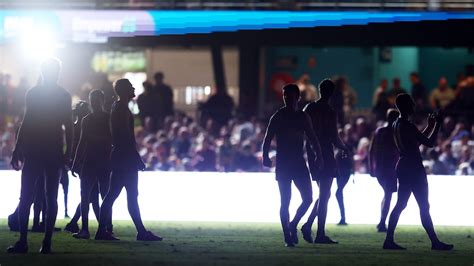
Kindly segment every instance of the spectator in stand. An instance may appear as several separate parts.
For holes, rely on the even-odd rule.
[[[344,101],[344,105],[343,109],[345,114],[345,117],[349,117],[357,102],[357,95],[355,91],[350,85],[348,80],[345,76],[341,78],[344,80],[343,93]]]
[[[403,93],[407,93],[405,89],[401,87],[401,82],[399,78],[397,77],[392,80],[392,87],[389,93],[389,102],[392,108],[393,107],[395,106],[395,100],[398,95]]]
[[[12,106],[13,110],[12,111],[14,116],[20,116],[23,114],[25,106],[25,97],[27,90],[31,87],[28,82],[26,77],[22,77],[16,89],[13,93],[13,102]]]
[[[0,74],[0,115],[2,120],[0,120],[0,127],[3,126],[3,121],[2,121],[7,112],[7,88],[5,84],[5,75],[1,73]]]
[[[6,105],[7,114],[10,115],[14,115],[13,97],[16,90],[16,88],[12,83],[12,78],[10,74],[5,74],[4,77],[4,86],[6,90],[6,101],[7,107]]]
[[[207,102],[204,103],[201,108],[203,113],[203,118],[206,123],[209,123],[209,119],[212,121],[210,127],[213,135],[216,136],[218,135],[222,126],[226,125],[233,115],[234,103],[232,98],[228,94],[225,90],[221,90],[217,89],[215,93],[208,98]]]
[[[159,126],[167,116],[172,116],[174,113],[174,94],[172,88],[168,85],[164,83],[164,75],[162,72],[158,72],[154,74],[155,86],[155,90],[160,100],[161,106],[160,111]]]
[[[190,134],[187,128],[188,127],[180,127],[177,140],[174,144],[173,148],[173,152],[179,159],[183,159],[184,158],[189,157],[190,148],[192,143],[191,144]]]
[[[413,71],[410,75],[410,80],[412,84],[411,94],[413,99],[414,100],[416,105],[419,110],[425,110],[426,108],[427,95],[427,91],[425,87],[422,83],[418,73]]]
[[[438,83],[438,87],[436,88],[431,92],[430,99],[431,108],[434,109],[439,109],[443,110],[450,105],[455,98],[455,94],[453,90],[449,87],[448,82],[448,81],[445,77],[441,77]]]
[[[143,127],[147,128],[151,127],[150,130],[155,132],[157,123],[159,119],[157,111],[160,106],[160,102],[154,89],[152,84],[146,80],[143,84],[144,92],[138,96],[137,101],[139,112],[139,116],[141,123]]]
[[[455,174],[457,167],[458,162],[456,158],[453,155],[452,151],[452,147],[450,143],[446,143],[446,144],[442,146],[442,152],[439,157],[439,160],[446,166],[448,173],[452,175]]]
[[[214,147],[212,147],[212,141],[208,138],[207,138],[202,141],[201,147],[197,153],[197,162],[195,166],[195,168],[199,171],[216,171],[216,157],[217,159],[216,153],[214,149]]]
[[[446,175],[450,174],[447,166],[444,162],[440,161],[439,157],[439,153],[434,149],[431,149],[429,152],[430,161],[431,167],[431,174],[436,175]]]
[[[378,121],[384,121],[387,111],[391,106],[389,102],[388,81],[387,79],[383,79],[375,90],[373,96],[372,105],[373,103],[373,110],[372,110],[376,117],[377,122]]]
[[[303,108],[307,103],[312,102],[318,99],[319,99],[319,97],[318,92],[316,88],[311,82],[309,74],[305,73],[304,73],[296,83],[300,91],[301,97],[301,98],[298,104],[299,109],[303,109]]]
[[[229,172],[234,171],[234,164],[233,159],[235,155],[234,145],[232,144],[231,139],[231,135],[227,133],[223,136],[223,137],[220,145],[218,149],[218,161],[221,169],[220,170],[225,172]]]
[[[238,152],[236,156],[234,165],[236,166],[236,170],[238,171],[249,172],[255,172],[259,170],[260,166],[259,161],[255,155],[255,151],[250,143],[250,141],[245,141],[242,145],[241,151]]]

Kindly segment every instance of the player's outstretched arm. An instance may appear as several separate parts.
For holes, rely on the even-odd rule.
[[[434,147],[440,127],[441,123],[437,121],[438,117],[437,114],[431,113],[428,117],[428,124],[426,128],[421,132],[413,125],[414,130],[418,141],[422,144],[428,147]]]
[[[377,132],[378,132],[377,130],[374,134],[374,135],[371,140],[369,148],[368,160],[369,172],[371,176],[375,176],[375,172],[377,161],[376,163],[378,147],[377,140]]]
[[[63,119],[62,124],[64,125],[65,129],[66,148],[65,157],[65,164],[71,167],[70,162],[73,151],[73,131],[72,110],[72,102],[71,97],[68,93],[65,102],[65,106]]]
[[[267,127],[265,135],[262,149],[263,165],[267,167],[271,167],[272,163],[269,157],[269,152],[272,140],[275,135],[275,116],[272,116]]]
[[[77,173],[78,169],[76,169],[80,164],[80,162],[83,158],[84,153],[85,149],[85,140],[84,140],[86,133],[87,128],[85,119],[83,118],[80,123],[81,123],[81,130],[79,139],[76,151],[72,151],[75,155],[73,161],[73,163],[71,169],[74,177],[76,175],[73,173]]]

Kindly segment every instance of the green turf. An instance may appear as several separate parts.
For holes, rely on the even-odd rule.
[[[75,240],[67,233],[61,232],[54,235],[53,255],[42,255],[37,253],[42,235],[35,233],[30,234],[29,243],[30,253],[26,255],[12,255],[0,252],[0,266],[19,265],[150,265],[166,265],[170,264],[205,265],[235,264],[244,265],[266,264],[277,265],[465,265],[469,266],[474,265],[474,252],[473,227],[437,227],[441,240],[455,244],[455,250],[448,252],[435,252],[430,250],[430,244],[421,226],[401,226],[397,231],[396,238],[400,244],[407,247],[408,251],[385,251],[380,248],[385,235],[375,232],[374,226],[352,225],[345,227],[329,225],[327,229],[329,235],[341,243],[337,245],[319,245],[303,243],[292,249],[283,247],[279,224],[247,223],[172,222],[145,222],[149,229],[165,237],[162,243],[146,243],[134,241],[135,229],[130,222],[115,222],[115,232],[122,240],[117,242],[106,242],[90,240]],[[0,248],[5,248],[17,239],[18,233],[8,232],[5,220],[0,220]],[[59,221],[58,226],[64,226],[65,221]]]

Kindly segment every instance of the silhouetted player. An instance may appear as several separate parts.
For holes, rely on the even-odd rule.
[[[321,164],[321,155],[318,141],[314,133],[310,119],[304,112],[296,110],[300,96],[299,88],[294,84],[288,84],[283,87],[283,98],[286,105],[277,111],[271,118],[266,133],[263,145],[263,162],[264,166],[271,167],[272,163],[268,155],[272,139],[275,135],[277,141],[276,166],[276,178],[279,187],[281,199],[280,216],[284,236],[285,246],[292,247],[298,243],[297,232],[297,225],[312,203],[312,190],[311,181],[304,156],[304,140],[306,135],[310,141],[310,143],[316,152],[317,164]],[[290,222],[289,208],[291,197],[291,186],[292,180],[300,192],[302,198],[302,202],[297,211],[292,221]]]
[[[369,149],[369,169],[372,176],[376,177],[378,182],[384,191],[384,196],[381,203],[381,216],[380,221],[377,227],[378,232],[387,232],[386,220],[391,204],[392,193],[397,192],[397,179],[395,170],[397,162],[399,158],[399,153],[394,139],[393,124],[399,116],[399,112],[395,109],[389,109],[386,115],[387,123],[385,126],[381,127],[376,130]]]
[[[72,121],[71,98],[68,92],[57,84],[61,67],[59,61],[55,59],[47,59],[41,66],[42,83],[29,90],[26,95],[26,111],[18,134],[18,138],[12,158],[12,165],[14,169],[20,169],[20,162],[24,163],[21,178],[21,194],[19,208],[20,240],[7,249],[8,253],[26,253],[28,249],[27,240],[27,230],[31,203],[33,199],[36,180],[41,176],[45,177],[46,225],[44,238],[40,253],[51,253],[51,241],[57,214],[57,200],[59,181],[62,168],[70,163],[70,154],[72,143]],[[63,152],[63,125],[65,129],[66,141],[66,153]],[[20,149],[24,159],[19,153]]]
[[[104,112],[103,108],[105,99],[104,94],[101,90],[94,90],[90,92],[89,99],[92,113],[83,118],[81,124],[81,133],[73,165],[82,161],[82,168],[80,172],[81,186],[81,205],[82,227],[81,231],[72,236],[79,239],[89,239],[90,236],[88,224],[89,204],[91,201],[91,197],[98,197],[91,194],[99,183],[99,191],[104,199],[109,188],[110,172],[109,160],[112,147],[112,138],[110,128],[110,113]]]
[[[75,156],[81,133],[81,125],[82,119],[90,113],[90,109],[88,103],[84,101],[79,101],[75,106],[73,113],[73,117],[74,125],[73,124],[74,131],[73,149],[72,151]],[[67,222],[64,230],[72,233],[76,233],[80,231],[79,227],[78,222],[81,216],[80,202],[77,207],[74,215],[68,224]],[[99,205],[97,197],[91,197],[91,201],[95,213],[98,220],[99,214]],[[72,174],[76,177],[75,173],[79,173],[82,168],[82,162],[78,163],[77,161],[73,165],[71,169]],[[97,193],[94,193],[98,195],[98,188],[96,188]]]
[[[120,79],[115,82],[114,89],[119,98],[112,108],[111,119],[111,123],[113,146],[111,157],[111,171],[110,188],[101,206],[99,223],[99,227],[95,237],[96,240],[118,240],[111,232],[107,231],[107,227],[111,214],[113,204],[119,195],[124,186],[127,191],[127,196],[128,210],[138,232],[136,239],[142,241],[161,241],[162,238],[145,229],[141,217],[138,202],[138,170],[145,170],[145,165],[141,159],[136,149],[136,143],[134,133],[134,120],[133,115],[128,108],[128,104],[135,96],[135,90],[128,79]]]
[[[319,85],[319,90],[321,98],[315,102],[309,103],[304,110],[310,117],[321,146],[321,151],[324,162],[324,166],[320,169],[313,163],[312,156],[312,152],[308,152],[308,161],[312,177],[316,181],[319,186],[319,198],[316,202],[310,215],[307,222],[302,226],[301,230],[306,241],[311,243],[330,244],[336,244],[337,242],[330,239],[325,233],[325,227],[328,203],[331,193],[331,189],[333,178],[337,176],[337,165],[334,156],[334,146],[348,153],[348,149],[339,137],[337,126],[337,114],[330,106],[328,102],[334,91],[335,87],[334,83],[329,79],[325,79]],[[317,215],[318,217],[318,226],[316,238],[313,240],[311,234],[311,227]]]
[[[451,250],[453,245],[443,243],[438,238],[435,232],[429,210],[428,191],[428,185],[426,173],[422,163],[422,159],[419,148],[420,144],[430,147],[434,146],[441,123],[437,114],[430,114],[428,118],[428,125],[421,133],[413,123],[408,120],[415,112],[414,110],[415,104],[412,98],[407,94],[399,94],[396,99],[396,105],[400,113],[400,117],[393,124],[395,138],[395,142],[399,151],[400,158],[396,166],[396,173],[399,181],[398,198],[396,205],[390,215],[388,229],[385,241],[383,245],[383,249],[405,249],[394,242],[394,232],[398,222],[400,214],[406,206],[410,196],[413,192],[419,206],[422,224],[432,243],[432,250]]]
[[[336,197],[338,204],[340,212],[341,217],[340,222],[337,224],[342,226],[347,225],[346,221],[344,200],[343,193],[344,189],[348,182],[353,172],[353,161],[351,156],[346,151],[342,150],[337,150],[335,156],[337,168],[337,174],[336,178],[337,186]]]

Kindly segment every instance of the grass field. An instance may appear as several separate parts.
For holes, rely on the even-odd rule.
[[[346,227],[328,225],[328,235],[339,241],[339,245],[319,245],[303,243],[292,249],[283,247],[279,224],[245,223],[171,222],[145,222],[149,229],[165,237],[165,241],[158,243],[146,243],[134,241],[135,230],[131,222],[115,222],[115,232],[122,240],[117,242],[105,242],[90,240],[75,240],[67,233],[61,232],[54,235],[53,255],[42,255],[37,253],[43,235],[30,233],[29,243],[30,253],[26,255],[12,255],[0,252],[0,266],[21,265],[164,265],[172,264],[203,265],[237,264],[242,265],[268,264],[273,265],[465,265],[470,266],[474,265],[474,227],[437,227],[440,238],[447,242],[455,244],[455,250],[448,252],[435,252],[430,250],[430,244],[421,226],[401,226],[397,231],[396,238],[400,244],[407,247],[408,251],[385,251],[380,248],[385,235],[375,232],[374,226],[358,225],[350,225]],[[9,232],[5,220],[0,220],[0,248],[5,248],[17,239],[18,233]],[[66,221],[60,220],[57,224],[63,227]]]

